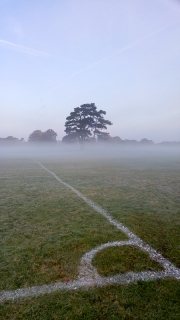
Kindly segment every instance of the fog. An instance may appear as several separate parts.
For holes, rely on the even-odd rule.
[[[19,146],[0,146],[0,159],[30,159],[35,160],[42,159],[70,161],[103,161],[108,161],[122,159],[141,159],[153,161],[157,160],[168,160],[175,159],[180,160],[180,149],[179,145],[175,146],[174,145],[168,146],[157,145],[149,146],[126,146],[115,145],[107,146],[102,144],[94,145],[86,144],[82,146],[80,145],[56,144],[52,145],[46,144],[39,144],[33,145],[27,144],[23,144]]]

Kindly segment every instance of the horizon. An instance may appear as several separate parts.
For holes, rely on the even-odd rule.
[[[166,143],[166,144],[170,143],[171,144],[176,143],[180,143],[180,140],[165,140],[158,142],[156,142],[152,140],[147,138],[143,138],[139,140],[133,139],[120,139],[122,138],[119,136],[113,136],[109,135],[109,139],[108,137],[107,141],[99,141],[95,139],[94,143],[100,145],[120,145],[122,141],[123,142],[129,143],[129,144],[131,147],[133,143],[137,143],[139,144],[141,143],[145,145],[147,143],[151,143],[153,144],[148,146],[151,146]],[[22,137],[20,138],[9,135],[10,136],[4,137],[0,137],[0,143],[2,139],[3,140],[5,144],[4,146],[8,145],[9,144],[12,146],[11,142],[12,143],[20,142],[21,143],[28,143],[28,142],[33,145],[39,144],[50,146],[48,145],[53,145],[57,143],[62,143],[66,145],[73,146],[80,145],[81,143],[77,141],[75,142],[68,142],[61,140],[58,139],[58,135],[56,138],[56,140],[52,141],[31,141],[28,139],[26,140]],[[84,140],[83,144],[88,145],[91,143],[93,143],[88,140]],[[111,140],[116,138],[118,138],[121,140],[115,141],[113,141]],[[5,140],[9,138],[12,138],[12,140],[10,140],[4,141]],[[14,138],[14,142],[13,140]]]

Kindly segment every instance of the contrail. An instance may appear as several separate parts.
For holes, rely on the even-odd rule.
[[[104,57],[76,71],[75,72],[68,75],[60,80],[61,81],[71,78],[100,64],[107,60],[108,60],[113,57],[129,50],[138,45],[143,43],[145,41],[152,38],[158,34],[159,34],[169,27],[170,26],[176,24],[176,22],[172,22],[174,23],[169,23],[156,29],[156,30],[151,32],[140,38],[126,45]],[[59,86],[59,84],[55,84],[53,85],[52,85],[46,90],[51,89]]]
[[[107,60],[128,50],[134,47],[139,44],[143,43],[144,41],[153,37],[157,34],[162,32],[168,27],[175,24],[174,22],[165,25],[161,27],[160,27],[154,31],[151,31],[153,32],[147,34],[143,37],[136,40],[115,51],[114,51],[110,54],[98,60],[84,68],[83,68],[76,72],[66,77],[70,77],[75,75],[81,72],[89,69]]]
[[[35,56],[44,58],[48,57],[52,57],[64,59],[71,61],[77,62],[82,64],[86,64],[87,65],[86,63],[81,61],[69,58],[63,56],[57,55],[50,53],[42,51],[36,50],[32,48],[20,45],[4,40],[0,39],[0,45],[6,47],[11,50],[18,51],[26,54]]]
[[[109,59],[110,58],[114,57],[114,56],[124,52],[125,51],[131,48],[132,48],[140,42],[140,40],[138,40],[133,42],[110,54],[88,65],[87,66],[80,69],[79,70],[64,77],[59,81],[61,81],[60,84],[53,84],[47,88],[46,89],[46,90],[50,90],[55,88],[59,86],[65,80],[73,77],[96,66],[105,61]]]
[[[20,45],[7,41],[0,39],[0,44],[1,46],[5,46],[9,48],[11,50],[19,51],[23,53],[25,53],[31,55],[42,57],[46,57],[51,56],[51,54],[46,52],[36,50],[29,47],[24,46]]]

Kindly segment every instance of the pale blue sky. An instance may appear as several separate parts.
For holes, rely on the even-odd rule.
[[[95,103],[98,109],[104,109],[107,113],[106,118],[112,121],[114,125],[107,129],[111,136],[119,136],[123,139],[137,139],[147,138],[157,142],[168,140],[180,141],[180,2],[175,0],[15,0],[0,0],[0,137],[11,135],[19,138],[24,137],[26,141],[30,133],[37,129],[43,130],[52,129],[57,132],[59,141],[65,135],[64,130],[65,119],[74,108],[85,103]]]

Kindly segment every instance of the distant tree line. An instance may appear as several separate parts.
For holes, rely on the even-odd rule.
[[[24,142],[24,138],[19,139],[12,136],[9,136],[5,138],[0,138],[0,144],[2,145],[6,145],[6,144],[10,145],[19,144],[23,142]]]

